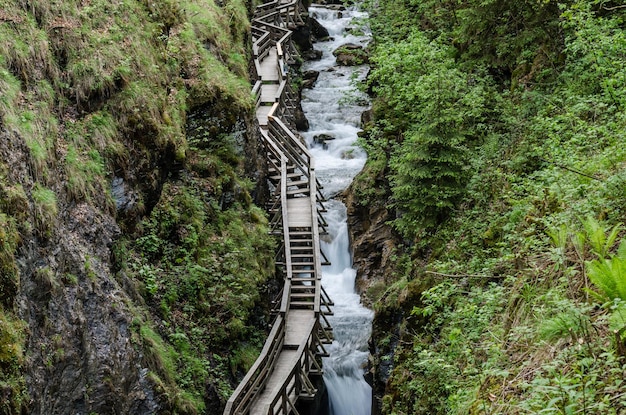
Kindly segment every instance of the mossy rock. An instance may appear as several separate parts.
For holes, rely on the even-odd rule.
[[[337,63],[342,66],[354,66],[361,65],[369,63],[369,57],[363,46],[350,43],[342,45],[333,52],[333,54],[336,58]]]

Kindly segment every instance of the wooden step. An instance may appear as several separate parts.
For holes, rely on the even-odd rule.
[[[292,289],[294,286],[294,282],[302,281],[303,282],[311,282],[316,281],[319,279],[316,277],[293,277],[292,282]],[[301,285],[304,287],[309,287],[307,288],[314,287],[311,285]]]
[[[304,186],[308,186],[309,182],[309,180],[299,180],[297,181],[287,181],[286,185],[288,186],[286,187],[297,186],[299,187]]]
[[[291,292],[290,295],[291,298],[309,298],[313,299],[315,297],[315,293],[313,292],[309,293],[295,292]],[[310,290],[313,291],[313,289]]]
[[[308,188],[289,190],[287,190],[287,195],[290,196],[302,194],[305,195],[309,195],[310,193],[310,189],[307,187]]]
[[[312,301],[290,301],[290,307],[312,307],[314,306],[314,302]]]
[[[292,283],[290,287],[291,291],[304,291],[309,290],[313,291],[315,289],[315,285],[308,285],[294,284]],[[294,281],[293,278],[292,281]]]
[[[299,394],[299,399],[310,401],[314,400],[317,392],[317,389],[311,393],[303,391]],[[310,371],[309,374],[312,374]]]
[[[287,179],[292,179],[298,177],[305,177],[302,173],[294,172],[287,174]],[[269,179],[279,180],[283,177],[280,175],[274,175],[269,177],[271,178]]]
[[[312,239],[308,238],[304,239],[300,239],[295,238],[291,239],[290,240],[290,244],[299,243],[312,243],[313,241]]]

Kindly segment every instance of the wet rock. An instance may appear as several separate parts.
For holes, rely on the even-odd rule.
[[[22,279],[20,311],[29,325],[29,364],[25,374],[30,396],[29,413],[38,414],[111,413],[133,413],[142,414],[155,413],[162,409],[142,361],[142,355],[133,342],[133,310],[128,306],[129,298],[110,272],[110,247],[121,231],[112,217],[85,203],[66,207],[60,219],[62,230],[54,240],[53,249],[32,242],[23,254],[20,268]]]
[[[330,36],[329,31],[314,18],[309,18],[310,26],[310,33],[316,40],[321,41],[328,40]]]
[[[139,198],[137,194],[131,189],[125,183],[123,178],[119,177],[114,177],[111,183],[111,193],[118,211],[124,212],[132,210],[136,204]]]
[[[395,272],[394,263],[392,259],[395,247],[401,245],[401,239],[393,230],[388,223],[394,218],[392,212],[382,203],[366,207],[360,204],[356,192],[353,188],[356,181],[343,193],[342,198],[347,208],[347,219],[354,259],[352,264],[357,271],[356,289],[360,293],[365,292],[370,286],[378,281],[385,281],[385,277]],[[377,189],[381,193],[380,197],[383,198],[386,187],[384,177],[375,177],[369,186]]]
[[[312,36],[314,36],[312,28],[312,21],[313,19],[309,19],[308,24],[298,25],[292,32],[291,39],[302,53],[313,49],[313,45],[312,43],[313,39]]]
[[[309,122],[301,108],[297,108],[299,109],[294,110],[294,122],[296,127],[298,131],[307,131],[309,128]]]
[[[333,50],[333,54],[336,58],[337,64],[344,66],[353,66],[365,64],[369,62],[369,58],[363,46],[351,43],[346,44],[342,45],[334,51]]]
[[[373,120],[373,113],[372,109],[368,109],[361,114],[361,125],[364,126],[372,122]]]
[[[306,61],[310,61],[319,60],[322,58],[323,51],[317,50],[312,49],[301,53],[301,57]]]
[[[302,89],[312,89],[319,76],[319,71],[311,70],[307,70],[309,71],[305,71],[302,75],[303,82],[302,83]]]
[[[323,147],[323,149],[327,149],[328,145],[327,141],[335,140],[335,137],[331,136],[327,134],[318,134],[320,135],[315,135],[313,138],[314,143]]]

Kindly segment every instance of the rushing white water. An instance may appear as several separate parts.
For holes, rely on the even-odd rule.
[[[307,63],[304,69],[320,71],[320,75],[313,89],[303,91],[302,107],[310,123],[310,130],[303,134],[316,160],[316,173],[328,197],[332,197],[346,188],[364,165],[366,156],[363,150],[355,145],[359,128],[361,113],[366,109],[367,97],[354,89],[352,79],[364,79],[367,67],[337,67],[332,51],[346,43],[366,44],[369,37],[346,34],[346,28],[355,23],[353,19],[363,17],[363,13],[353,10],[341,11],[341,18],[337,11],[319,7],[310,7],[310,14],[327,28],[333,40],[318,43],[314,46],[323,52],[322,60]],[[370,336],[373,312],[361,305],[359,296],[355,291],[356,272],[352,267],[346,218],[346,208],[340,201],[332,199],[326,205],[329,211],[325,216],[328,223],[329,238],[321,244],[332,265],[323,268],[323,285],[335,303],[333,316],[329,318],[334,330],[335,341],[327,348],[331,356],[324,360],[324,378],[329,394],[331,415],[371,415],[371,389],[363,377],[368,355],[367,343]],[[326,147],[314,144],[314,135],[325,134],[334,138],[328,141]]]

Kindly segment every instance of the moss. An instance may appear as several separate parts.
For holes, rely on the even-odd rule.
[[[25,407],[27,400],[26,382],[23,376],[22,367],[24,363],[25,329],[24,322],[15,318],[12,314],[7,312],[0,305],[0,394],[3,398],[0,401],[0,412],[4,414],[19,414]]]
[[[14,217],[19,221],[25,220],[28,209],[28,199],[22,185],[18,184],[10,185],[6,183],[4,178],[0,176],[0,210]]]
[[[16,227],[15,220],[3,213],[0,213],[0,298],[4,307],[11,307],[18,288],[18,271],[14,256],[19,238]]]
[[[221,396],[228,395],[229,365],[225,363],[231,337],[254,344],[235,366],[248,365],[260,335],[251,321],[251,310],[258,305],[259,292],[273,271],[273,243],[267,235],[267,221],[263,212],[251,205],[251,183],[243,178],[242,161],[232,141],[232,127],[254,109],[248,78],[248,3],[243,0],[212,1],[80,0],[23,2],[0,0],[0,122],[15,149],[26,149],[29,173],[16,179],[0,175],[0,201],[3,247],[0,256],[3,276],[10,275],[12,283],[1,287],[15,293],[17,273],[14,256],[20,233],[26,238],[31,228],[43,239],[53,239],[61,207],[74,203],[87,203],[113,215],[115,210],[108,187],[112,175],[122,178],[138,201],[129,214],[129,229],[134,229],[144,211],[152,212],[138,228],[139,244],[135,246],[136,235],[125,235],[129,252],[115,252],[116,268],[143,283],[150,313],[140,313],[143,321],[165,322],[164,327],[144,323],[135,333],[146,354],[153,380],[176,413],[201,413],[207,382],[218,384]],[[213,145],[189,147],[187,134],[188,112],[201,108],[205,116],[224,120],[225,130],[210,138]],[[37,282],[50,289],[78,284],[77,275],[41,267],[35,272]],[[88,259],[81,265],[90,280],[97,279],[93,262]],[[182,170],[185,181],[167,183]],[[183,343],[177,333],[189,338]]]
[[[150,374],[150,378],[154,384],[168,400],[177,413],[186,414],[196,414],[201,413],[204,409],[204,404],[201,394],[193,393],[180,388],[181,374],[189,372],[193,364],[197,365],[198,360],[183,353],[177,352],[174,347],[166,343],[152,328],[147,325],[143,325],[139,328],[139,332],[143,346],[144,352],[149,366],[154,371]],[[197,380],[202,383],[204,379],[204,375]],[[183,363],[186,367],[180,368]]]

